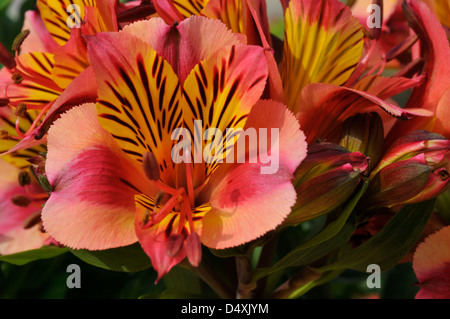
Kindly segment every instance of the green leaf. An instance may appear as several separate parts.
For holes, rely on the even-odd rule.
[[[53,258],[67,252],[68,250],[67,248],[63,248],[52,246],[47,246],[40,248],[12,254],[0,256],[0,261],[6,262],[12,264],[21,266],[26,264],[37,260]]]
[[[350,269],[365,272],[369,264],[378,264],[383,272],[396,265],[410,250],[419,239],[422,234],[430,216],[433,211],[435,200],[405,206],[398,212],[392,218],[378,233],[366,242],[355,248],[344,253],[338,261],[315,270],[321,271],[325,271],[337,269]]]
[[[253,282],[274,272],[290,267],[296,267],[304,265],[314,261],[326,255],[347,242],[356,227],[356,222],[355,217],[351,214],[359,200],[366,190],[369,182],[365,182],[360,187],[357,193],[350,199],[337,219],[332,222],[319,233],[309,240],[294,249],[281,259],[272,267],[256,269],[253,274]]]
[[[104,250],[93,251],[87,250],[70,250],[73,254],[85,262],[94,266],[108,270],[124,272],[135,272],[147,269],[151,267],[151,262],[149,258],[138,243],[129,246]]]

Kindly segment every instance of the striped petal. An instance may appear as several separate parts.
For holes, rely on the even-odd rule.
[[[224,24],[207,18],[194,16],[181,22],[176,26],[167,25],[162,19],[155,18],[145,21],[140,21],[132,24],[124,28],[124,32],[128,32],[138,37],[148,44],[162,57],[170,64],[177,75],[182,84],[195,65],[204,60],[209,58],[225,46],[230,45],[237,45],[243,43],[242,37],[229,31]]]
[[[347,80],[359,61],[363,48],[363,34],[358,20],[351,15],[351,10],[337,0],[304,1],[294,0],[290,3],[285,15],[285,37],[282,60],[280,69],[285,92],[285,101],[289,108],[295,112],[299,105],[301,90],[310,83],[325,83],[341,85]]]
[[[58,45],[52,37],[46,28],[44,23],[37,11],[30,10],[25,12],[25,17],[24,21],[23,30],[30,30],[30,34],[25,39],[20,47],[21,54],[32,52],[53,52],[54,49],[58,47]]]
[[[204,8],[211,0],[172,0],[173,3],[177,10],[185,17],[189,17],[193,15],[200,15]]]
[[[16,60],[18,65],[17,69],[24,79],[20,84],[15,85],[11,79],[12,74],[7,70],[3,68],[0,72],[0,87],[4,88],[7,96],[10,100],[11,104],[15,106],[19,103],[23,103],[27,104],[28,109],[35,108],[41,108],[48,103],[53,101],[58,97],[62,90],[56,85],[52,79],[52,72],[54,64],[53,54],[49,53],[32,52],[20,55]]]
[[[36,146],[15,151],[14,148],[18,145],[19,141],[18,139],[11,138],[0,140],[0,154],[2,159],[18,168],[25,168],[31,166],[27,159],[34,157],[41,153],[46,152],[46,147],[42,145]],[[0,130],[6,131],[9,136],[13,137],[17,137],[16,122],[17,117],[10,108],[3,108],[0,112]],[[25,134],[30,128],[37,116],[39,112],[35,111],[28,111],[26,117],[27,118],[21,118],[19,122],[19,129],[22,134]]]
[[[142,178],[144,173],[141,166],[126,156],[109,133],[102,128],[98,122],[95,104],[91,103],[70,109],[57,120],[49,130],[48,139],[48,150],[46,166],[46,172],[52,187],[52,193],[43,210],[42,217],[46,231],[58,241],[67,246],[78,249],[106,249],[128,245],[137,241],[134,229],[135,208],[134,195],[141,193],[151,193],[155,191],[147,180]]]
[[[359,113],[374,111],[372,106],[376,105],[381,110],[396,118],[403,120],[409,120],[414,117],[427,117],[432,116],[432,113],[424,109],[416,108],[403,109],[395,105],[388,103],[372,94],[362,91],[334,85],[317,83],[308,85],[302,92],[300,103],[301,107],[297,116],[309,143],[321,139],[333,141],[337,136],[340,137],[340,125],[349,117]]]
[[[139,39],[126,33],[110,34],[106,33],[96,35],[88,40],[88,48],[89,56],[98,84],[98,105],[97,109],[102,126],[111,133],[121,147],[123,151],[136,161],[142,162],[143,153],[152,152],[160,165],[161,171],[161,177],[165,182],[170,184],[174,182],[174,164],[171,159],[171,151],[173,144],[171,137],[172,130],[181,126],[182,115],[180,106],[181,90],[177,77],[168,63],[160,57],[156,53],[150,46]]]
[[[37,6],[47,29],[50,33],[55,41],[60,45],[64,45],[69,40],[71,32],[67,21],[71,21],[74,16],[81,21],[84,19],[85,11],[85,6],[96,6],[96,0],[72,0],[74,1],[66,0],[37,0]],[[79,6],[74,8],[73,5]],[[72,13],[73,17],[70,17]]]
[[[258,133],[258,141],[262,138],[261,129],[267,129],[269,138],[265,142],[271,155],[270,168],[267,172],[267,163],[258,151],[257,161],[252,163],[250,158],[248,162],[241,164],[225,164],[214,173],[205,192],[211,190],[211,202],[212,210],[204,216],[201,237],[203,243],[211,248],[221,249],[239,245],[255,239],[276,228],[288,215],[296,199],[296,193],[291,181],[294,171],[307,154],[307,147],[305,137],[299,128],[299,124],[293,115],[283,104],[272,101],[264,101],[255,105],[249,115],[245,129],[254,128]],[[272,129],[276,129],[279,133],[278,138],[273,137]]]
[[[203,134],[209,128],[217,129],[224,133],[222,139],[215,139],[210,143],[210,147],[222,145],[232,136],[234,130],[242,129],[245,124],[246,118],[252,107],[260,98],[265,86],[268,72],[264,51],[261,47],[253,46],[231,46],[222,50],[216,55],[198,64],[187,78],[184,84],[184,99],[183,108],[184,120],[193,137],[196,132]],[[208,177],[218,164],[223,161],[227,153],[226,151],[213,154],[213,158],[209,158],[202,162],[206,167],[199,165],[194,165],[194,174]],[[194,143],[194,153],[205,149],[206,141],[197,138],[195,142],[202,141],[202,145]],[[195,126],[194,120],[201,120],[202,127]]]
[[[52,79],[60,88],[65,89],[70,85],[77,76],[89,66],[89,62],[87,54],[87,46],[86,42],[82,36],[81,29],[77,28],[73,28],[71,31],[71,36],[67,43],[54,51],[54,68],[52,72]]]
[[[180,219],[180,213],[172,211],[160,222],[148,228],[144,228],[143,225],[148,222],[155,207],[155,199],[146,195],[141,194],[136,196],[136,212],[135,229],[141,245],[152,261],[153,268],[158,272],[158,280],[163,276],[174,266],[183,260],[186,256],[186,239],[192,231],[189,227],[188,223],[185,219],[184,223]],[[196,233],[201,233],[202,226],[201,221],[203,217],[210,209],[210,205],[203,205],[192,210],[193,222]],[[178,247],[173,247],[173,239],[179,239]],[[180,221],[184,224],[180,226]],[[155,209],[159,210],[160,206]]]

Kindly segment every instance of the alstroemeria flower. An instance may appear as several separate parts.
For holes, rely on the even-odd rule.
[[[43,232],[41,228],[40,217],[42,206],[48,196],[37,184],[32,181],[30,176],[20,186],[18,178],[20,170],[4,161],[0,159],[0,255],[5,255],[38,248],[51,242],[49,235]],[[21,171],[25,174],[25,171]]]
[[[450,241],[450,226],[446,226],[426,238],[417,248],[414,254],[413,261],[413,268],[419,282],[420,289],[415,298],[418,299],[450,299],[450,251],[449,247]]]
[[[159,278],[187,256],[191,264],[197,266],[201,258],[201,244],[218,249],[236,246],[255,239],[276,228],[288,215],[296,197],[291,180],[294,171],[306,154],[306,143],[295,118],[282,104],[272,101],[258,101],[265,87],[268,70],[262,47],[243,45],[221,22],[199,17],[193,17],[173,26],[166,25],[154,33],[142,32],[154,27],[155,19],[134,24],[127,32],[98,34],[88,39],[89,58],[99,85],[97,111],[92,103],[73,108],[59,119],[49,130],[48,141],[47,175],[54,189],[42,212],[45,229],[60,242],[72,248],[105,249],[132,244],[138,240],[151,259]],[[185,162],[175,163],[171,154],[175,145],[171,132],[180,128],[188,129],[192,136],[209,128],[225,129],[279,129],[279,138],[269,137],[269,153],[279,157],[279,168],[274,174],[260,174],[265,165],[261,155],[253,157],[252,145],[246,149],[247,160],[241,163],[219,162],[231,149],[220,152],[214,147],[239,137],[228,133],[208,145],[205,141],[197,142],[184,153]],[[206,147],[209,151],[209,160],[191,164],[185,160]],[[148,44],[145,38],[152,38],[153,46]],[[133,29],[138,38],[129,33]],[[186,69],[185,61],[192,69]]]

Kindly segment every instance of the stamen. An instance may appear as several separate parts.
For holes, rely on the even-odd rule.
[[[27,193],[28,197],[32,198],[34,200],[45,200],[49,198],[49,195],[45,193],[35,193],[31,192],[28,185],[27,186],[26,184],[25,189]]]
[[[6,98],[0,98],[0,107],[8,106],[10,101],[9,100],[9,99],[5,97]]]
[[[194,207],[195,203],[194,196],[193,179],[191,163],[191,152],[189,148],[183,155],[184,155],[184,160],[186,167],[186,173],[187,191],[189,199],[190,207]]]
[[[22,139],[26,137],[21,131],[20,128],[20,117],[17,117],[15,125],[16,131],[18,135],[18,137]]]
[[[18,178],[19,185],[22,187],[26,186],[31,184],[31,178],[28,172],[24,171],[23,171],[19,173]]]
[[[7,48],[0,42],[0,63],[4,65],[7,69],[14,69],[17,65],[15,60],[13,56]]]
[[[38,124],[40,120],[47,112],[51,107],[52,105],[52,103],[48,103],[40,112],[37,116],[35,120],[34,120],[32,124],[25,134],[25,136],[29,135],[36,127]]]
[[[13,42],[11,49],[12,51],[17,52],[24,41],[28,36],[30,34],[30,30],[25,29],[17,35]]]
[[[19,85],[17,84],[23,83],[21,82],[25,79],[24,78],[21,74],[16,71],[12,74],[11,78],[14,84]]]
[[[26,229],[28,229],[40,223],[41,219],[41,212],[40,210],[33,213],[26,218],[23,224],[23,228]]]
[[[31,199],[23,195],[14,195],[13,197],[12,195],[11,202],[15,205],[21,207],[28,207],[28,205],[30,205],[32,201]]]
[[[162,221],[180,201],[180,197],[185,193],[184,189],[179,189],[165,204],[159,211],[153,214],[152,215],[152,221],[153,222],[148,225],[145,224],[141,227],[145,228],[149,227]]]
[[[18,104],[15,111],[15,115],[22,118],[26,118],[27,116],[27,108],[26,104],[21,102],[21,103]]]

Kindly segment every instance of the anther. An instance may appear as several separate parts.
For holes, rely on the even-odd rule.
[[[14,40],[12,45],[11,50],[14,51],[14,52],[19,50],[24,41],[28,36],[30,34],[30,30],[28,30],[26,29],[19,33]]]
[[[8,98],[0,98],[0,107],[8,106],[10,101],[9,100]]]
[[[12,195],[11,202],[15,205],[21,207],[26,207],[31,203],[31,199],[23,195],[14,195],[13,197]]]
[[[27,116],[27,108],[26,104],[21,102],[21,103],[18,104],[15,111],[15,115],[21,118],[26,118]]]
[[[0,140],[7,140],[11,139],[10,135],[9,135],[8,131],[4,130],[0,130]]]
[[[41,210],[37,211],[28,216],[24,221],[23,226],[24,229],[28,229],[40,223],[41,219]]]
[[[22,83],[22,82],[24,79],[24,77],[20,74],[18,72],[14,72],[11,77],[12,81],[13,79],[14,84],[18,85],[18,84]]]
[[[144,171],[148,179],[155,181],[159,181],[160,175],[158,164],[156,159],[153,153],[149,152],[148,152],[143,155],[143,165]]]
[[[23,171],[19,173],[18,177],[18,181],[20,186],[23,187],[26,185],[30,185],[31,183],[31,178],[28,172],[24,171]]]
[[[6,68],[10,69],[14,69],[17,65],[15,60],[13,56],[9,50],[0,42],[0,63],[4,65]]]

